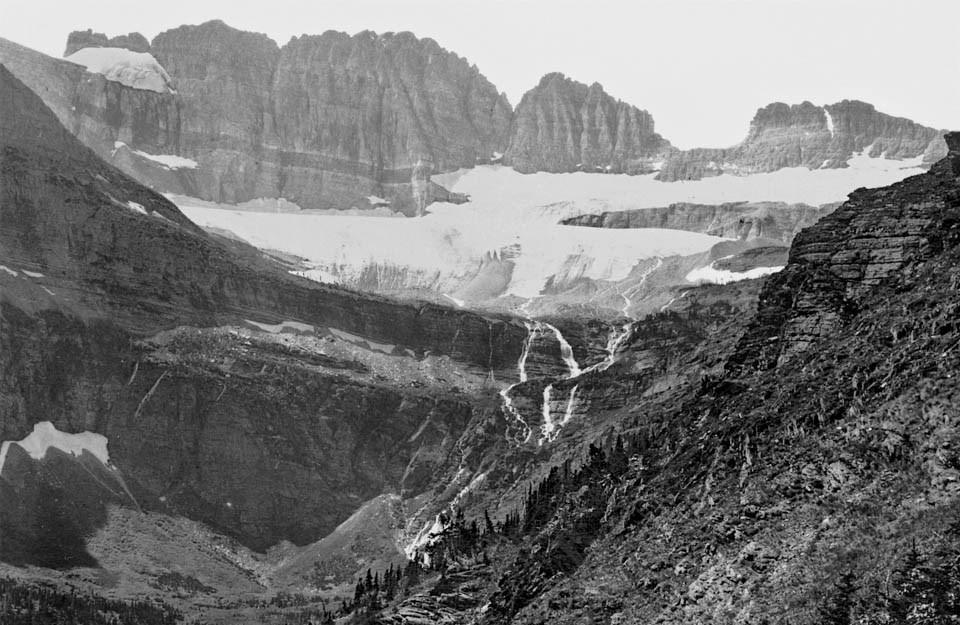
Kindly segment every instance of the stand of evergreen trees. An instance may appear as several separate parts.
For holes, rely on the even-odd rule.
[[[585,460],[575,469],[569,460],[559,466],[553,466],[545,479],[529,487],[521,510],[514,509],[507,512],[502,520],[494,522],[485,510],[482,519],[466,519],[462,509],[458,508],[451,516],[442,512],[438,518],[444,530],[419,552],[404,566],[375,572],[368,569],[367,574],[357,580],[353,600],[343,604],[336,615],[372,614],[396,599],[406,596],[419,585],[425,575],[444,572],[451,563],[467,561],[489,563],[488,549],[500,540],[519,541],[540,531],[551,519],[570,493],[579,491],[584,487],[620,479],[628,468],[630,454],[644,448],[647,441],[638,435],[631,438],[628,447],[620,435],[606,452],[602,446],[590,444]],[[587,493],[599,505],[608,496],[601,487]]]
[[[0,578],[0,624],[9,625],[174,625],[182,620],[183,615],[175,609],[160,603],[135,601],[120,601],[69,591],[64,591],[7,578]]]
[[[893,572],[888,588],[878,595],[857,587],[858,577],[851,571],[843,572],[821,601],[817,609],[822,625],[954,625],[960,623],[960,549],[953,547],[943,547],[930,553],[922,553],[914,544]],[[955,524],[948,533],[953,540],[960,538],[960,525]]]

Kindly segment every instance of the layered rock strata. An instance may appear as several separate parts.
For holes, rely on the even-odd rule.
[[[505,162],[524,174],[538,171],[557,172],[583,171],[592,172],[640,174],[658,170],[661,161],[672,151],[669,143],[655,132],[653,118],[649,113],[609,96],[597,82],[588,86],[570,79],[559,73],[552,73],[543,77],[538,85],[524,95],[515,112],[509,145],[504,158]]]
[[[48,103],[63,123],[100,155],[155,188],[231,204],[261,197],[283,197],[305,208],[366,208],[385,203],[398,212],[415,215],[433,200],[458,200],[429,180],[432,173],[472,166],[505,149],[511,106],[473,65],[430,40],[403,33],[349,35],[333,32],[295,38],[282,48],[264,35],[240,31],[216,20],[197,26],[185,26],[159,34],[148,48],[172,78],[177,94],[152,94],[103,79],[10,42],[0,42],[0,60]],[[92,46],[143,47],[131,42],[110,40],[95,33],[73,33],[67,51]],[[163,164],[162,156],[177,155],[197,162],[194,168],[178,168]],[[115,160],[119,141],[138,153],[141,158]]]
[[[787,359],[834,332],[848,320],[861,312],[865,299],[910,269],[911,265],[921,262],[942,251],[947,243],[960,237],[960,196],[957,189],[960,172],[960,133],[946,134],[949,156],[935,164],[928,173],[912,177],[891,186],[877,189],[859,189],[837,210],[797,236],[791,248],[787,268],[768,281],[761,295],[761,304],[734,361],[738,366],[765,369]]]
[[[563,221],[565,225],[610,228],[660,228],[684,230],[744,241],[751,241],[759,239],[789,243],[800,230],[813,224],[836,208],[836,203],[815,207],[804,204],[789,204],[781,202],[736,202],[717,205],[678,203],[663,207],[614,211],[575,217]]]
[[[758,110],[751,122],[747,137],[739,145],[726,149],[695,149],[675,153],[662,167],[657,179],[668,181],[696,179],[724,174],[741,175],[770,172],[789,167],[804,167],[811,169],[846,167],[850,158],[856,154],[894,159],[922,158],[923,164],[930,165],[947,154],[941,131],[918,124],[910,120],[881,113],[868,103],[852,100],[843,101],[825,106],[817,106],[809,102],[793,105],[774,103]]]

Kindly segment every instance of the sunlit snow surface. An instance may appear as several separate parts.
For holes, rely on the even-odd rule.
[[[695,269],[688,273],[685,278],[688,282],[705,284],[727,284],[739,281],[758,278],[773,274],[783,270],[785,266],[759,267],[753,268],[743,272],[734,272],[729,270],[715,269],[712,262],[711,265]]]
[[[197,169],[198,163],[191,159],[175,155],[167,155],[163,154],[159,155],[151,154],[138,150],[131,150],[134,154],[147,159],[156,163],[167,169]],[[114,154],[120,149],[125,147],[130,148],[123,142],[118,141],[114,143]]]
[[[170,76],[151,54],[134,52],[123,48],[100,47],[82,48],[65,58],[66,60],[86,67],[88,71],[104,75],[106,79],[126,85],[133,88],[155,91],[160,93],[173,92]]]
[[[86,449],[106,465],[109,461],[107,446],[108,441],[106,437],[95,433],[85,432],[74,434],[59,431],[50,421],[44,421],[34,425],[33,432],[20,441],[14,441],[20,446],[34,459],[42,459],[50,447],[54,447],[68,453],[79,455]],[[11,442],[6,440],[0,447],[0,471],[1,473]]]
[[[738,201],[778,201],[816,205],[842,200],[855,188],[884,186],[921,172],[922,157],[901,161],[867,157],[870,147],[851,159],[846,169],[788,168],[773,173],[742,176],[724,175],[697,181],[659,182],[652,176],[541,173],[524,175],[502,166],[484,166],[432,177],[437,183],[471,198],[467,204],[432,203],[426,216],[407,219],[386,219],[374,216],[258,213],[218,208],[182,197],[174,198],[187,216],[202,227],[228,230],[258,247],[291,253],[307,260],[312,268],[302,275],[325,282],[354,283],[365,269],[388,267],[424,276],[424,283],[453,294],[459,278],[474,275],[481,261],[512,260],[512,275],[504,293],[529,298],[539,295],[550,278],[622,281],[637,263],[646,258],[696,254],[707,250],[722,239],[686,231],[651,229],[609,229],[558,225],[562,219],[582,214],[668,205],[675,202],[719,203]]]

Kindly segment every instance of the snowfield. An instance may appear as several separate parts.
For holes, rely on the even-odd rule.
[[[441,203],[429,205],[426,216],[393,220],[362,214],[284,214],[243,211],[179,197],[173,198],[188,217],[202,227],[230,231],[257,247],[289,253],[304,258],[309,268],[296,273],[324,282],[336,282],[363,289],[372,274],[377,285],[399,279],[404,287],[429,288],[457,303],[471,299],[458,290],[477,276],[480,267],[496,265],[506,283],[497,293],[534,299],[552,284],[571,284],[579,279],[614,281],[624,280],[643,259],[703,253],[723,239],[687,231],[652,229],[609,229],[558,225],[564,218],[607,211],[664,206],[677,202],[715,204],[738,201],[778,201],[816,205],[842,200],[855,188],[887,185],[921,172],[922,157],[903,161],[869,157],[869,146],[843,169],[813,170],[795,167],[772,173],[743,176],[723,175],[698,181],[660,182],[653,175],[637,176],[578,173],[562,174],[521,174],[508,167],[491,165],[434,176],[432,180],[457,193],[467,194],[471,201],[460,205]],[[708,281],[735,279],[718,273],[687,278]]]
[[[106,79],[117,82],[133,88],[153,91],[161,93],[175,92],[171,85],[172,81],[169,75],[151,54],[134,52],[123,48],[97,47],[81,49],[66,57],[66,60],[83,66],[90,72],[104,75]]]

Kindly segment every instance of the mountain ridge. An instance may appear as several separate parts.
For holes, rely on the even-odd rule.
[[[470,62],[430,40],[407,33],[328,33],[295,37],[282,46],[265,35],[238,30],[215,20],[194,26],[182,26],[158,34],[148,49],[179,85],[176,94],[153,95],[77,71],[9,42],[0,46],[0,57],[52,107],[62,122],[104,158],[140,180],[162,191],[233,204],[261,198],[284,198],[305,208],[371,208],[384,206],[407,215],[421,214],[432,201],[464,201],[431,181],[431,174],[493,162],[508,163],[523,172],[548,171],[647,174],[656,172],[660,181],[693,180],[724,174],[747,175],[788,167],[843,168],[854,154],[918,159],[927,166],[945,153],[939,131],[877,112],[870,104],[847,100],[822,107],[773,103],[757,110],[744,141],[732,148],[677,150],[655,131],[651,114],[608,95],[598,83],[587,86],[557,73],[546,74],[515,108]],[[112,39],[91,31],[77,31],[68,38],[68,50],[109,46],[142,52],[144,42],[134,33]],[[166,154],[193,160],[193,166],[164,162]]]

